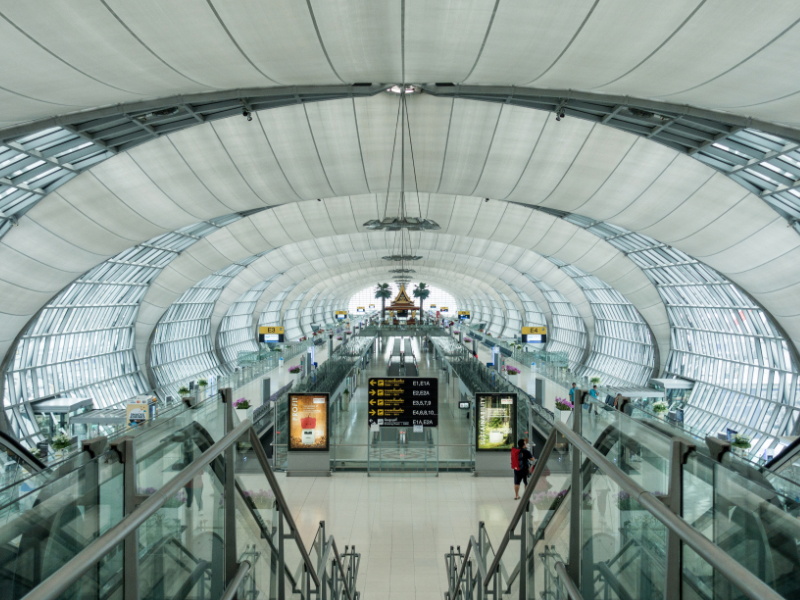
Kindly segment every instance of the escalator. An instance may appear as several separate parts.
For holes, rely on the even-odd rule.
[[[692,600],[729,600],[749,597],[800,598],[800,561],[797,504],[770,486],[767,479],[740,472],[742,467],[725,457],[714,461],[709,454],[617,411],[582,411],[580,435],[559,424],[558,436],[555,431],[547,438],[540,478],[531,482],[511,525],[495,548],[481,527],[464,552],[454,549],[447,557],[450,599],[472,597],[482,585],[484,594],[496,598],[600,599],[604,600],[677,597]],[[557,466],[581,447],[580,500],[573,499],[572,474],[558,475]],[[667,508],[676,506],[669,484],[677,475],[681,482],[678,517]],[[669,547],[674,543],[680,530],[682,551],[670,558]],[[670,561],[679,561],[678,579],[667,578]],[[754,589],[760,587],[757,595],[749,594],[741,585],[744,577]],[[722,553],[730,570],[722,570],[716,561]],[[570,572],[569,561],[577,557],[576,567]],[[575,509],[580,511],[579,519],[572,516]],[[653,506],[643,501],[651,497]]]
[[[214,397],[133,437],[119,439],[67,474],[49,479],[26,495],[26,508],[6,513],[10,517],[0,525],[0,587],[2,598],[64,598],[86,600],[123,600],[132,596],[142,599],[215,600],[234,590],[240,599],[329,597],[355,599],[359,557],[353,548],[340,553],[332,537],[326,537],[323,524],[310,548],[317,561],[312,560],[301,539],[253,426],[249,422],[237,423],[237,414],[229,405]],[[63,587],[56,595],[50,593],[55,581]],[[105,548],[90,559],[92,549]]]

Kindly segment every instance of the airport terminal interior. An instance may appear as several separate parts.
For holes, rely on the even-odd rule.
[[[800,2],[577,0],[135,0],[0,0],[0,478],[0,597],[4,600],[792,600],[800,594]]]

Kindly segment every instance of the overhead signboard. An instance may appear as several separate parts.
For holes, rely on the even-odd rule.
[[[477,393],[475,398],[476,410],[476,451],[508,451],[515,447],[517,441],[516,414],[517,397],[516,393]]]
[[[365,311],[365,307],[361,306],[358,306],[356,312],[359,313],[364,313]]]
[[[440,312],[448,312],[449,310],[449,308],[444,306],[440,308]]]
[[[285,339],[285,334],[284,327],[274,326],[259,326],[259,342],[265,343],[270,342],[275,342],[282,343]]]
[[[371,309],[375,309],[376,305],[374,304],[369,304],[369,308]]]
[[[348,311],[335,311],[335,318],[338,320],[344,320],[346,319],[348,315]]]
[[[438,379],[419,377],[387,377],[385,378],[369,378],[368,395],[369,402],[368,421],[369,425],[376,425],[384,427],[406,427],[415,426],[438,427]]]
[[[309,393],[305,394],[289,394],[290,421],[289,426],[289,451],[327,451],[329,447],[328,412],[328,405],[329,395],[325,393]]]
[[[547,327],[543,326],[536,327],[522,327],[521,333],[522,341],[523,343],[534,344],[544,344],[547,340]]]
[[[429,307],[430,309],[434,309],[438,307],[437,306],[436,304],[430,304]]]
[[[464,321],[462,320],[466,320],[470,319],[470,311],[458,311],[458,319]]]

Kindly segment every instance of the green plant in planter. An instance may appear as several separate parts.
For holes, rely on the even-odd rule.
[[[590,380],[591,383],[595,385],[599,385],[601,380],[600,381],[600,377],[592,377]]]
[[[205,379],[199,379],[197,383],[200,388],[206,388],[208,385],[208,381]]]
[[[70,448],[72,444],[71,438],[66,434],[62,433],[55,437],[53,439],[51,443],[53,449],[57,451],[66,450]]]
[[[652,408],[653,411],[658,414],[668,412],[668,405],[664,400],[658,401],[653,403]]]
[[[180,388],[179,387],[178,394],[183,397],[189,396],[191,395],[191,391],[188,387],[184,386]]]
[[[351,392],[350,391],[347,387],[346,389],[342,392],[344,396],[345,395],[349,396]]]
[[[740,434],[735,435],[731,445],[735,448],[738,448],[744,450],[750,449],[751,447],[750,439],[748,437]]]

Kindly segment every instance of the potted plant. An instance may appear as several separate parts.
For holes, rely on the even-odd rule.
[[[51,445],[56,452],[56,458],[59,458],[68,453],[72,443],[71,439],[66,433],[62,433],[53,438]]]
[[[506,365],[504,368],[505,373],[509,376],[515,376],[519,374],[520,374],[520,369],[517,368],[510,365]]]
[[[182,386],[182,387],[178,389],[178,393],[181,397],[182,399],[187,400],[191,400],[191,391],[188,387],[184,386]]]
[[[665,419],[667,413],[669,408],[667,402],[663,400],[660,400],[653,403],[652,408],[653,412],[655,413],[657,417],[661,419]]]
[[[467,337],[465,337],[463,341],[466,343],[471,343],[472,341],[472,339]]]
[[[744,435],[740,434],[736,434],[731,444],[735,455],[743,457],[747,457],[747,450],[751,448],[750,438]]]
[[[242,410],[246,411],[246,418],[251,418],[252,416],[253,408],[250,402],[245,398],[241,398],[234,401],[234,409],[238,410]]]
[[[198,387],[202,389],[205,389],[208,385],[208,381],[205,379],[199,379],[197,382]]]
[[[288,372],[292,374],[296,374],[300,373],[301,369],[302,368],[298,365],[294,365],[294,366],[289,367]]]
[[[555,407],[559,415],[562,422],[567,422],[569,417],[569,412],[573,410],[574,406],[572,402],[569,399],[557,397],[555,400]]]
[[[600,377],[595,376],[590,378],[590,382],[594,385],[600,385],[601,380]]]

